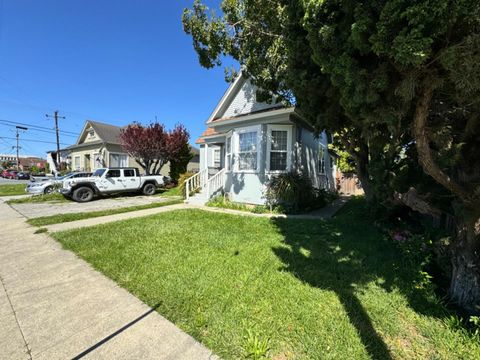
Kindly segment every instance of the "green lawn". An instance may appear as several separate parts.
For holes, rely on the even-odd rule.
[[[33,218],[26,221],[33,226],[42,226],[73,221],[91,218],[104,216],[128,212],[147,209],[161,207],[169,205],[177,204],[183,202],[182,200],[170,200],[163,202],[158,202],[142,205],[111,209],[91,212],[69,213],[49,216]]]
[[[26,185],[24,184],[1,184],[0,187],[0,196],[24,195],[26,194],[25,189]]]
[[[182,196],[182,195],[178,186],[176,187],[175,187],[167,189],[158,189],[156,195],[161,196]]]
[[[480,344],[469,335],[448,325],[446,312],[430,291],[419,285],[417,268],[402,257],[396,247],[379,233],[365,213],[362,200],[353,200],[334,219],[327,221],[287,219],[270,219],[205,212],[200,210],[184,210],[53,234],[56,239],[151,306],[157,306],[159,312],[225,359],[243,358],[255,350],[268,349],[267,357],[278,359],[480,359]]]

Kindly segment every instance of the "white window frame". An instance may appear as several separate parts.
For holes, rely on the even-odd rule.
[[[112,166],[111,161],[111,155],[116,155],[125,156],[126,158],[126,165],[124,166],[117,166],[120,167],[128,167],[129,159],[129,157],[127,153],[113,152],[109,152],[108,161],[109,168],[110,167],[118,167],[116,166]]]
[[[253,126],[236,129],[234,133],[234,138],[235,140],[233,144],[235,149],[234,154],[235,160],[234,173],[259,173],[261,154],[261,147],[262,133],[260,124],[255,126]],[[239,159],[240,149],[240,143],[239,136],[244,133],[248,133],[251,132],[257,132],[257,146],[256,150],[257,154],[257,165],[256,169],[242,170],[239,169],[240,163]]]
[[[318,171],[319,175],[325,175],[326,173],[326,159],[325,159],[327,151],[326,147],[322,144],[320,142],[319,146],[318,163]],[[322,165],[323,163],[323,167]]]
[[[267,172],[272,174],[279,173],[283,173],[287,172],[291,170],[292,162],[292,125],[267,125],[267,151],[266,158]],[[287,133],[286,168],[286,170],[270,170],[270,154],[272,150],[271,143],[272,145],[272,131],[286,131]]]
[[[233,138],[231,135],[227,135],[225,141],[225,162],[224,167],[226,172],[230,172],[232,171],[232,167],[233,147]],[[227,145],[230,140],[230,149]]]

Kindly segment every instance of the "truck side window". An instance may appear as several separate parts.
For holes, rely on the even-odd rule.
[[[135,170],[133,169],[125,169],[124,172],[124,177],[135,177]]]
[[[108,172],[106,176],[107,177],[109,177],[113,178],[120,177],[120,170],[108,170]]]

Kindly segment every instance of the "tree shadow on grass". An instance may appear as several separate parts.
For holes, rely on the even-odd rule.
[[[414,288],[413,284],[416,270],[407,266],[395,246],[391,242],[383,240],[381,235],[363,212],[363,202],[355,200],[346,206],[338,217],[327,222],[316,220],[302,221],[277,218],[271,220],[284,238],[285,246],[273,248],[274,252],[284,265],[282,269],[290,272],[303,282],[318,288],[332,291],[336,293],[348,316],[351,323],[355,328],[365,348],[372,359],[387,360],[392,358],[387,345],[376,331],[367,312],[356,295],[356,291],[360,290],[371,282],[375,282],[389,292],[395,287],[407,298],[411,307],[416,311],[431,316],[439,316],[443,314],[437,303],[432,303],[432,299],[423,291]]]

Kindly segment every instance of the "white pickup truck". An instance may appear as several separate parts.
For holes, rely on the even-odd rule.
[[[138,192],[147,195],[154,195],[158,187],[164,185],[166,179],[161,175],[154,175],[140,176],[138,168],[99,168],[89,177],[68,179],[64,181],[60,192],[64,195],[71,198],[77,202],[87,202],[92,200],[95,196],[116,194],[124,192]]]

